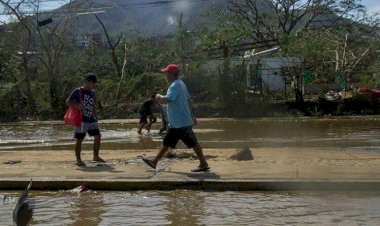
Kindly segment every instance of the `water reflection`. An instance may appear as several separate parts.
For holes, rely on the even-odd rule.
[[[103,198],[105,198],[101,195],[86,193],[80,193],[76,195],[76,199],[70,202],[71,210],[69,214],[71,219],[75,219],[72,225],[76,226],[91,225],[99,225],[102,220],[102,216],[105,212],[103,207],[104,205]],[[91,203],[91,206],[88,204]]]
[[[169,201],[167,196],[158,194],[155,192],[135,192],[125,193],[119,192],[121,193],[108,193],[104,194],[104,201],[105,203],[103,207],[106,211],[102,216],[102,221],[100,225],[168,225],[171,223],[166,218],[167,215],[170,214],[165,208],[165,207]]]
[[[302,225],[306,224],[327,225],[380,225],[380,193],[361,193],[351,192],[347,193],[339,192],[335,193],[327,192],[306,193],[296,192],[215,192],[179,190],[177,191],[111,192],[87,192],[78,194],[66,192],[32,192],[31,197],[35,203],[35,211],[30,225]],[[0,219],[1,225],[12,225],[12,210],[14,206],[11,201],[0,204]],[[6,194],[10,197],[17,197],[17,193],[9,193],[1,192],[0,199]]]
[[[205,206],[205,198],[200,192],[190,191],[176,191],[171,193],[170,201],[167,204],[166,208],[169,213],[167,216],[168,221],[170,221],[172,225],[202,225],[200,218],[207,212]]]

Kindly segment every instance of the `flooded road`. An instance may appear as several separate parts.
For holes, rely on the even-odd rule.
[[[380,225],[380,193],[362,192],[231,192],[177,190],[173,191],[98,192],[94,191],[77,194],[69,192],[30,192],[30,198],[34,213],[30,225],[230,225],[303,225],[307,224],[322,225]],[[315,149],[350,151],[367,151],[380,152],[380,120],[372,119],[361,120],[357,119],[327,120],[323,119],[261,119],[257,120],[226,120],[203,122],[195,128],[200,143],[206,148],[235,148],[246,146],[254,148],[273,147],[295,148],[304,150]],[[73,148],[72,130],[64,125],[44,123],[18,123],[16,124],[0,124],[0,150],[65,150]],[[135,124],[101,124],[103,139],[103,149],[116,150],[159,148],[162,138],[156,134],[160,125],[156,125],[152,133],[138,136]],[[18,196],[16,192],[0,191],[0,225],[13,225],[12,212]],[[91,139],[87,139],[85,149],[90,147]]]
[[[67,192],[31,192],[30,197],[35,209],[30,225],[175,225],[303,225],[307,224],[324,225],[380,225],[380,193],[313,193],[249,192],[214,192],[178,190],[172,191],[115,192],[87,192],[78,194]],[[0,192],[0,199],[5,201],[0,203],[0,219],[1,225],[12,225],[12,211],[17,194],[13,192]]]
[[[347,151],[380,151],[380,120],[366,118],[366,120],[352,119],[331,120],[327,119],[287,119],[227,120],[203,122],[194,129],[200,142],[205,148],[233,148],[246,146],[251,147],[289,147],[335,149]],[[30,149],[37,150],[56,150],[71,149],[73,144],[72,130],[65,125],[20,123],[18,124],[0,124],[0,150],[26,150]],[[157,133],[160,125],[155,125],[151,134],[146,134],[142,136],[137,135],[137,124],[113,124],[100,124],[103,140],[102,149],[118,150],[123,149],[144,149],[159,148],[162,139]],[[91,143],[91,138],[84,141],[87,145]]]

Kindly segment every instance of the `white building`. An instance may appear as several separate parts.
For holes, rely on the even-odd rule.
[[[284,69],[288,69],[299,65],[303,62],[299,58],[281,57],[266,57],[262,58],[254,57],[256,58],[245,59],[246,67],[246,84],[247,88],[261,92],[271,91],[280,92],[285,90],[285,80],[283,74]],[[217,73],[219,69],[223,67],[223,60],[209,60],[203,67],[211,72]],[[242,64],[242,58],[238,59],[231,60],[231,66],[233,67]],[[287,84],[287,89],[289,89],[290,84]]]
[[[100,35],[94,34],[78,34],[80,35],[75,35],[74,38],[75,45],[80,48],[88,48],[95,44],[99,44],[100,42]]]
[[[299,58],[283,57],[267,57],[265,58],[256,58],[248,60],[247,69],[247,74],[246,81],[247,87],[253,88],[254,87],[259,90],[264,91],[284,91],[286,83],[283,75],[283,71],[290,68],[298,66],[303,62]]]

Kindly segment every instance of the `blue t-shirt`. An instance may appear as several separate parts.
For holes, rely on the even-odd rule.
[[[170,86],[167,91],[166,99],[168,100],[168,119],[170,128],[180,128],[192,126],[193,124],[188,102],[190,98],[187,88],[183,81],[177,78]]]

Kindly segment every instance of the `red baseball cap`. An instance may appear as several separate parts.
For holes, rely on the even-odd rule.
[[[162,71],[160,72],[167,73],[165,74],[170,73],[179,74],[180,70],[179,66],[174,64],[169,64],[166,68],[160,70]]]

